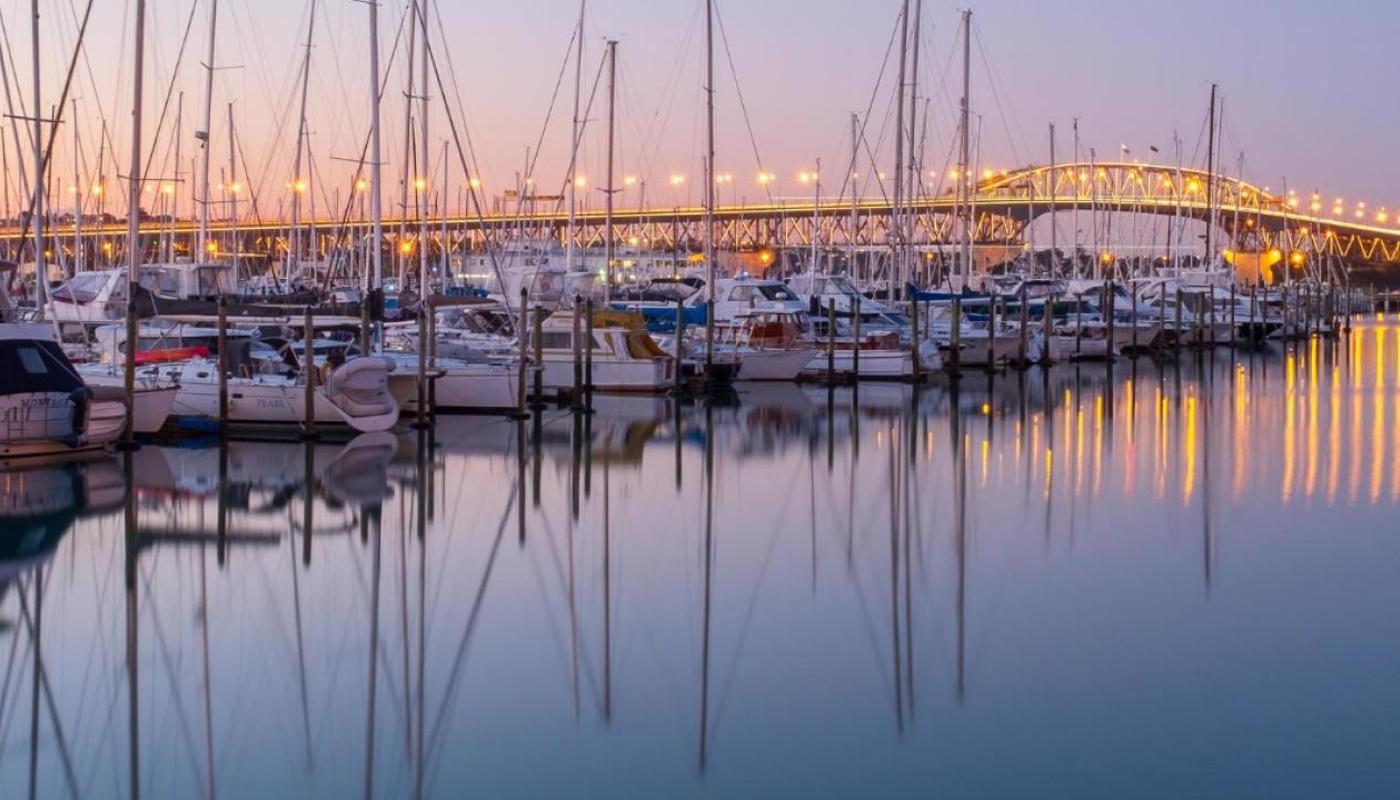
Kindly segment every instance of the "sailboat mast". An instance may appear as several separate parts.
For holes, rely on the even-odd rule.
[[[203,116],[203,128],[195,135],[201,142],[200,210],[197,259],[202,260],[208,258],[209,250],[209,241],[210,164],[211,160],[210,143],[210,135],[212,119],[212,100],[218,0],[210,0],[208,42],[205,69],[205,86]]]
[[[450,171],[450,166],[448,150],[448,141],[444,139],[442,150],[442,175],[440,193],[440,273],[442,284],[445,290],[451,278],[450,244],[448,224],[449,204],[449,186],[448,179]]]
[[[856,168],[859,156],[860,132],[859,115],[855,112],[851,113],[851,159],[847,174],[851,189],[849,217],[847,236],[847,274],[856,279],[856,237],[858,222],[858,184]]]
[[[142,100],[145,32],[144,28],[146,5],[145,0],[136,0],[131,148],[128,195],[126,256],[127,262],[126,338],[129,357],[124,359],[124,383],[127,416],[123,440],[128,447],[134,445],[135,356],[138,334],[135,304],[141,260],[139,232],[141,180],[142,168],[141,160],[143,104]]]
[[[970,207],[972,187],[969,183],[970,149],[970,36],[971,10],[965,10],[962,15],[963,29],[963,89],[960,105],[960,141],[959,192],[963,198],[960,208],[964,215],[962,235],[962,261],[959,272],[963,279],[957,288],[962,289],[971,273],[972,234],[973,218]]]
[[[567,234],[565,238],[566,258],[566,273],[575,271],[576,247],[575,241],[577,208],[576,199],[577,177],[576,173],[581,121],[580,116],[581,73],[583,57],[583,39],[586,4],[586,0],[581,0],[575,36],[575,57],[573,111],[570,145],[570,157],[566,189],[567,193],[568,213]]]
[[[1055,195],[1057,188],[1057,174],[1055,144],[1055,123],[1049,123],[1049,154],[1050,158],[1049,171],[1049,195],[1051,231],[1050,230],[1051,244],[1048,277],[1054,278],[1058,264],[1057,236],[1058,224],[1057,226]],[[1036,272],[1033,258],[1032,275]]]
[[[706,348],[705,353],[707,382],[713,378],[715,267],[714,175],[715,171],[714,74],[713,19],[714,0],[706,0],[706,83],[705,90],[707,109],[706,157],[704,167],[705,252],[706,274]]]
[[[904,124],[907,53],[909,30],[909,0],[903,0],[900,13],[900,53],[897,74],[895,162],[890,227],[892,231],[893,256],[888,273],[887,300],[893,303],[895,286],[902,270],[903,256],[903,227],[901,209],[903,195],[905,128]]]
[[[82,263],[83,247],[81,235],[81,223],[84,193],[81,172],[78,129],[77,98],[72,100],[73,116],[73,161],[74,175],[73,179],[74,191],[74,234],[72,268],[68,276],[71,277],[81,270]]]
[[[174,138],[174,166],[170,182],[161,191],[159,204],[163,208],[165,220],[159,226],[167,231],[163,258],[166,263],[174,263],[175,243],[175,222],[178,212],[178,193],[180,184],[181,150],[182,137],[177,134],[183,130],[183,100],[184,94],[182,90],[177,96],[177,104],[175,129],[177,133]]]
[[[917,262],[913,260],[912,243],[915,226],[914,219],[916,212],[912,211],[913,202],[918,193],[920,184],[920,171],[917,140],[918,97],[922,5],[922,0],[915,0],[912,33],[912,48],[909,77],[909,110],[907,120],[907,141],[908,175],[904,188],[904,208],[901,214],[901,241],[904,251],[902,258],[902,283],[908,283],[913,279],[912,274]]]
[[[1205,258],[1208,264],[1213,257],[1214,209],[1215,175],[1215,148],[1217,84],[1213,83],[1211,87],[1208,117],[1207,168],[1207,228],[1205,234]]]
[[[370,303],[373,294],[382,283],[383,269],[382,247],[383,237],[381,143],[381,112],[378,22],[377,3],[371,2],[367,4],[369,10],[370,56],[370,71],[371,79],[369,83],[371,131],[370,176],[369,186],[372,229],[370,244],[371,249],[372,269],[367,276],[366,289],[363,302]]]
[[[47,270],[43,236],[43,225],[45,217],[44,164],[41,107],[40,71],[39,0],[31,0],[32,28],[33,101],[31,111],[33,118],[33,156],[35,173],[33,227],[36,273],[36,302],[41,314],[47,300]]]
[[[228,102],[227,107],[229,147],[229,166],[228,179],[225,184],[229,205],[228,217],[230,222],[230,249],[235,255],[235,264],[237,259],[238,245],[238,230],[237,196],[240,188],[237,181],[236,160],[236,141],[234,125],[233,102]]]
[[[610,304],[613,279],[614,247],[613,224],[614,200],[615,144],[615,93],[617,40],[607,40],[609,76],[608,81],[608,119],[604,240],[605,257],[604,286],[604,305]]]
[[[310,184],[302,176],[302,165],[306,134],[306,110],[309,80],[309,65],[316,14],[316,0],[310,0],[310,15],[302,65],[300,106],[294,162],[291,210],[291,232],[292,246],[286,273],[290,278],[290,267],[299,261],[301,252],[300,208],[301,196]]]
[[[414,65],[415,67],[417,25],[409,24],[408,29],[408,37],[406,73],[406,82],[403,123],[403,139],[401,184],[396,252],[397,274],[400,291],[404,288],[407,270],[407,257],[404,251],[404,244],[407,239],[407,226],[409,191],[411,175],[413,137],[412,124],[413,99],[415,87]]]
[[[419,222],[419,296],[426,299],[430,296],[428,239],[427,180],[431,168],[430,164],[428,102],[429,70],[429,0],[416,0],[415,5],[420,25],[420,92],[419,97],[420,121],[418,154],[419,160],[419,176],[415,184]]]

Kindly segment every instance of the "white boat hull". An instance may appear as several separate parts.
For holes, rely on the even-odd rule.
[[[518,370],[501,365],[485,364],[441,368],[438,375],[433,381],[433,397],[437,410],[503,410],[517,407]],[[415,385],[413,395],[404,406],[408,411],[417,412],[417,391]]]
[[[46,455],[71,452],[101,447],[105,442],[88,437],[74,427],[75,416],[74,405],[68,394],[59,392],[38,392],[0,396],[0,458]]]
[[[668,358],[620,359],[595,359],[592,368],[593,387],[596,392],[659,392],[668,390],[674,384],[673,360]],[[574,382],[574,366],[572,360],[552,359],[546,357],[543,370],[544,388],[549,391],[573,390]],[[527,389],[533,386],[533,375],[527,372]]]
[[[362,432],[376,432],[390,429],[398,421],[400,406],[387,387],[388,371],[366,376],[365,385],[339,386],[338,375],[332,375],[330,386],[317,386],[314,391],[312,414],[317,425],[345,425]],[[280,376],[258,376],[253,378],[231,378],[228,382],[228,421],[233,424],[306,426],[306,389],[299,383]],[[200,417],[213,420],[220,420],[218,372],[211,363],[189,362],[162,370],[162,377],[180,382],[173,410],[177,416]],[[357,358],[339,369],[343,370],[355,363]],[[363,402],[356,399],[357,395],[366,398]]]
[[[1106,338],[1078,337],[1071,335],[1052,335],[1048,341],[1049,351],[1051,360],[1056,361],[1083,360],[1106,360],[1114,353]]]
[[[989,350],[988,336],[984,333],[980,335],[964,333],[959,339],[958,362],[959,367],[984,367],[989,365],[999,365],[1018,359],[1020,355],[1020,334],[1013,335],[1001,334],[991,338]],[[937,346],[944,363],[951,362],[951,341],[938,340]]]
[[[911,350],[862,350],[859,355],[859,373],[856,377],[863,379],[877,379],[894,380],[911,379],[914,374],[914,358]],[[853,375],[857,370],[855,353],[850,350],[836,350],[830,367],[839,375]],[[826,351],[818,351],[801,372],[803,376],[818,378],[825,376],[828,369],[828,359]],[[921,349],[922,370],[926,373],[942,368],[941,358],[934,348]]]
[[[817,354],[814,349],[796,350],[740,350],[740,367],[736,379],[744,381],[790,381],[795,379]]]
[[[133,421],[135,432],[146,434],[158,432],[163,428],[174,406],[179,387],[173,384],[162,384],[139,373],[135,385]],[[124,373],[112,367],[103,365],[86,365],[77,367],[78,373],[89,386],[124,389]],[[143,368],[138,372],[155,374],[151,368]]]

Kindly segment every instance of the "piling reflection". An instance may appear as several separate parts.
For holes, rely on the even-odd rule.
[[[1374,535],[1374,513],[1400,501],[1400,335],[1367,321],[1348,338],[1293,348],[964,376],[923,386],[743,386],[724,404],[657,398],[598,398],[594,411],[545,409],[526,422],[444,417],[434,430],[364,437],[343,444],[240,442],[155,447],[91,461],[13,466],[0,474],[0,737],[0,792],[7,796],[453,796],[474,789],[502,797],[547,794],[569,784],[632,794],[660,784],[730,792],[781,764],[801,766],[793,789],[817,794],[855,787],[836,762],[893,769],[890,787],[941,772],[980,782],[958,759],[992,747],[982,728],[1013,704],[1033,715],[1024,732],[1044,745],[1084,721],[1054,699],[1069,691],[1093,718],[1126,725],[1084,679],[1120,689],[1140,663],[1118,643],[1132,629],[1146,652],[1199,649],[1202,631],[1248,631],[1238,598],[1257,608],[1291,604],[1288,576],[1344,552],[1384,573],[1398,546]],[[1154,667],[1170,701],[1189,707],[1214,693],[1166,659]],[[1359,597],[1333,585],[1325,610],[1369,620]]]

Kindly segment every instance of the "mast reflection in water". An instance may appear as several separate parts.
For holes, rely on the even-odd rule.
[[[1400,502],[1400,331],[1371,321],[1346,338],[1257,353],[1211,353],[965,377],[957,386],[743,387],[724,403],[598,397],[596,413],[552,409],[533,422],[443,417],[434,432],[373,436],[338,444],[229,443],[222,447],[155,447],[76,463],[8,464],[0,481],[0,795],[51,797],[253,797],[836,796],[944,793],[953,796],[1319,796],[1344,782],[1350,795],[1400,793],[1393,708],[1400,707],[1400,540],[1391,521]]]

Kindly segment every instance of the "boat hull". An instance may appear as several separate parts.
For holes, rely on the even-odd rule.
[[[817,353],[813,348],[803,350],[756,350],[740,351],[740,364],[736,379],[742,381],[790,381],[796,379],[806,366],[812,362]]]
[[[135,432],[143,434],[156,433],[164,427],[174,406],[179,387],[172,384],[166,385],[139,375],[135,383],[133,421]],[[124,389],[124,373],[107,366],[95,367],[89,366],[79,366],[78,373],[89,386]]]
[[[595,359],[592,368],[593,390],[597,392],[631,392],[654,393],[668,390],[674,384],[673,360],[668,358],[640,359]],[[572,360],[555,360],[546,358],[543,371],[544,387],[549,391],[573,390],[574,385],[574,370]]]
[[[442,368],[439,375],[433,379],[433,398],[436,410],[460,411],[493,410],[504,410],[516,408],[517,403],[518,370],[496,365],[483,364]],[[417,395],[416,387],[413,396],[403,406],[409,411],[417,411]]]
[[[915,375],[913,351],[901,350],[862,350],[859,355],[859,374],[855,377],[865,380],[909,380]],[[832,359],[831,367],[837,374],[849,376],[857,373],[855,351],[847,350],[837,350]],[[827,353],[819,350],[801,372],[802,377],[821,378],[826,375],[828,367]],[[922,371],[926,373],[941,368],[941,359],[931,348],[921,352]]]

